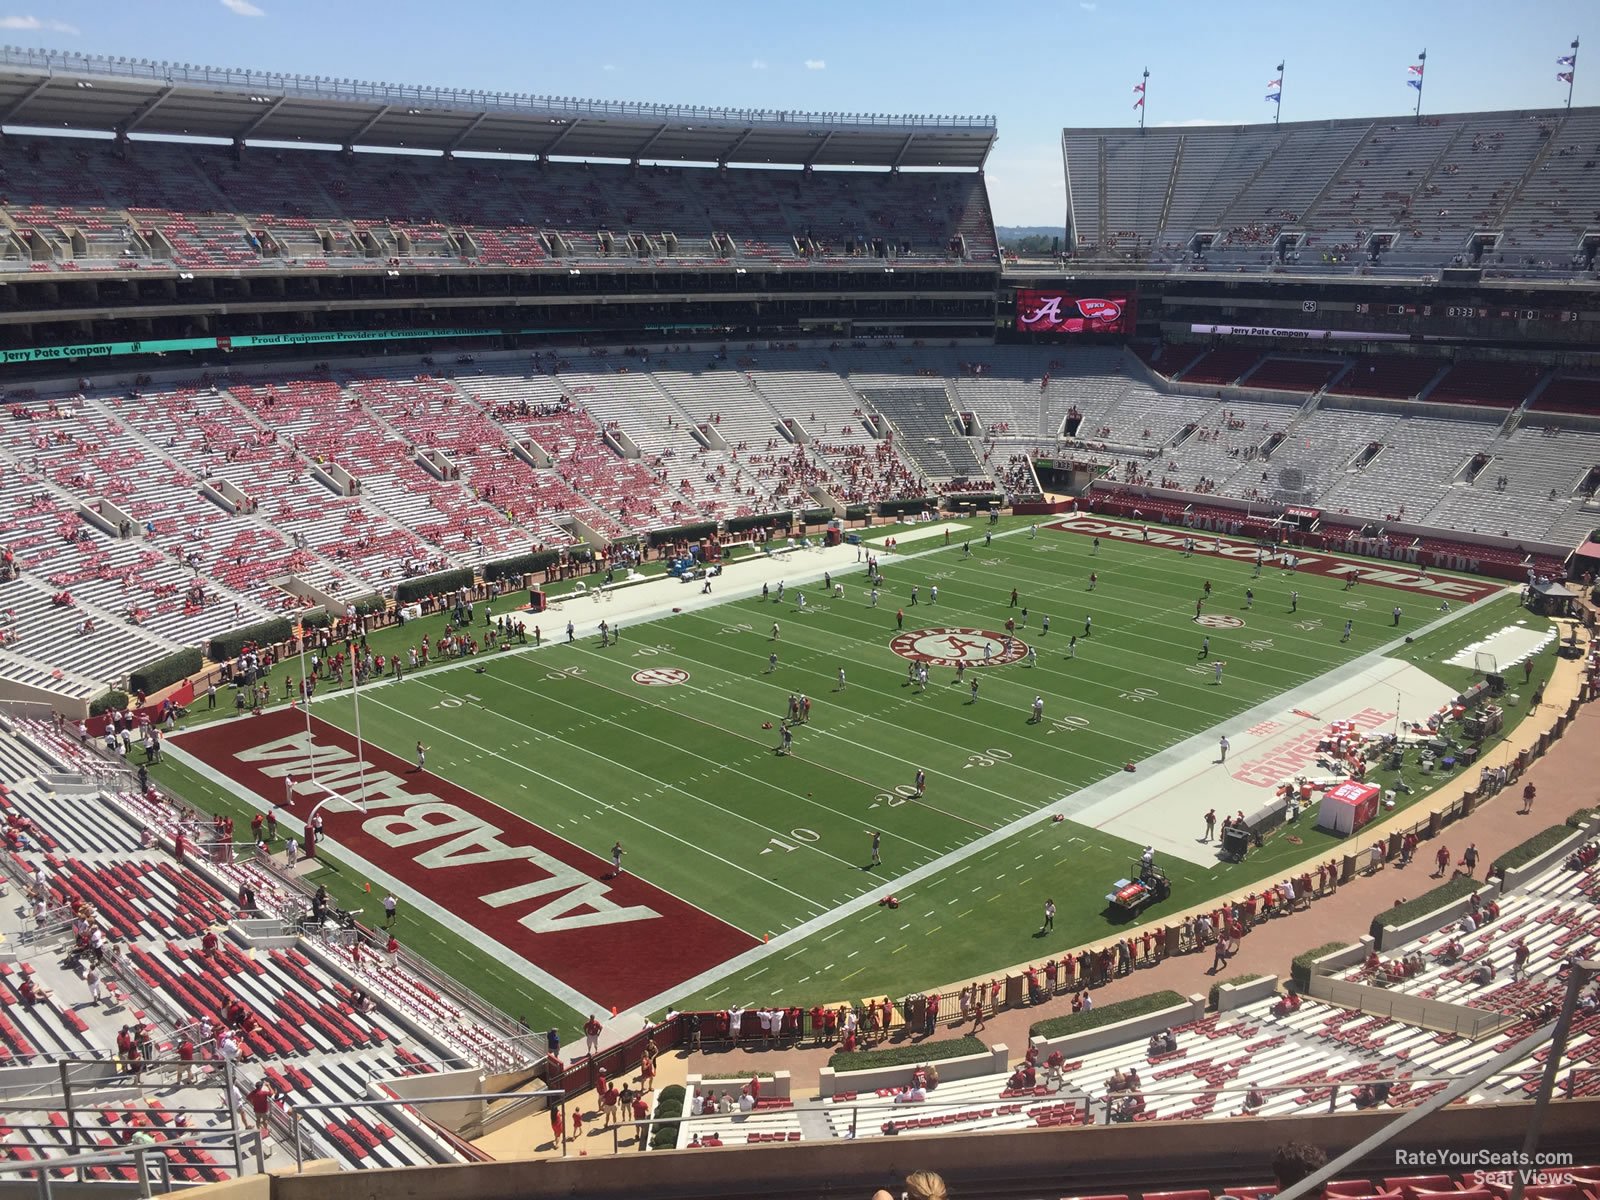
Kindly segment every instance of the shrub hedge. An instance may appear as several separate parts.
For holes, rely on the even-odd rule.
[[[900,1045],[872,1051],[838,1052],[831,1056],[828,1065],[836,1071],[858,1071],[905,1065],[918,1065],[988,1052],[988,1047],[975,1036],[966,1035],[960,1038]]]
[[[1458,875],[1427,892],[1415,898],[1385,910],[1373,918],[1371,931],[1375,938],[1384,926],[1398,926],[1462,899],[1485,886],[1485,882],[1479,879]]]
[[[208,657],[214,662],[223,662],[236,656],[245,643],[267,644],[282,642],[291,636],[293,626],[286,618],[274,618],[212,638],[208,648]]]
[[[408,603],[424,597],[455,591],[462,588],[470,588],[474,582],[474,571],[470,568],[459,568],[403,581],[395,587],[395,598],[398,603]]]
[[[131,690],[151,693],[178,682],[201,670],[204,659],[198,648],[187,648],[168,655],[130,673],[129,684]]]
[[[921,511],[926,508],[938,508],[938,499],[924,497],[882,502],[877,505],[878,513],[885,516],[892,516]]]
[[[129,702],[128,692],[112,689],[91,700],[89,710],[91,715],[99,715],[106,712],[125,710]]]
[[[1566,822],[1547,828],[1500,855],[1490,869],[1489,874],[1496,875],[1506,870],[1522,866],[1550,849],[1562,841],[1572,836],[1573,829]]]
[[[559,551],[549,550],[526,553],[499,560],[486,564],[483,569],[484,581],[492,581],[508,578],[519,578],[523,575],[544,570],[559,559]]]
[[[1303,991],[1309,987],[1312,965],[1315,960],[1323,956],[1352,945],[1349,941],[1335,941],[1326,943],[1306,951],[1295,957],[1291,964],[1291,978],[1297,988]]]
[[[1164,990],[1098,1007],[1090,1011],[1068,1014],[1035,1023],[1029,1028],[1029,1037],[1057,1038],[1144,1015],[1183,1003],[1185,998],[1173,990]]]
[[[686,1087],[674,1084],[663,1088],[659,1095],[654,1116],[661,1121],[670,1119],[668,1123],[655,1126],[650,1145],[651,1150],[676,1149],[680,1125],[678,1120],[682,1115],[686,1097]]]

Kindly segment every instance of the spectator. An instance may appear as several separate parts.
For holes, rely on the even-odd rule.
[[[1273,1155],[1272,1166],[1278,1190],[1286,1190],[1326,1166],[1328,1157],[1323,1150],[1305,1142],[1292,1140],[1279,1146]]]
[[[942,1177],[932,1171],[914,1171],[905,1178],[903,1200],[948,1200],[948,1192]],[[894,1200],[892,1194],[880,1188],[873,1196],[872,1200]]]

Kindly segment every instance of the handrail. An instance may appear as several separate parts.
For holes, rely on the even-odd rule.
[[[223,88],[249,94],[324,100],[376,101],[388,105],[425,105],[546,117],[559,114],[574,118],[638,118],[648,120],[773,124],[834,129],[865,128],[996,129],[995,116],[946,116],[782,111],[598,100],[329,78],[244,69],[122,59],[51,50],[0,46],[0,64],[38,69],[170,84],[185,83],[212,89]]]

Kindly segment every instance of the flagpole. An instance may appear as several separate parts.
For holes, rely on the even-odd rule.
[[[1283,92],[1283,83],[1286,60],[1280,62],[1277,67],[1278,91],[1278,100],[1275,107],[1274,123],[1275,127],[1280,123],[1282,108],[1281,99]]]
[[[1416,82],[1417,94],[1414,116],[1416,123],[1420,124],[1420,112],[1423,88],[1425,83],[1425,75],[1423,70],[1419,70]],[[1426,49],[1418,55],[1418,61],[1425,69],[1426,57]]]
[[[1150,73],[1146,67],[1142,74],[1143,83],[1140,94],[1141,98],[1141,103],[1139,107],[1140,115],[1139,125],[1141,133],[1144,131],[1148,97],[1147,86]]]
[[[1570,45],[1572,53],[1568,73],[1568,92],[1566,102],[1566,108],[1570,113],[1576,70],[1576,64],[1579,46],[1579,38],[1575,36]]]

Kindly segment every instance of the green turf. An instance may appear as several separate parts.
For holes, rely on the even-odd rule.
[[[403,754],[418,738],[430,743],[429,768],[600,855],[621,838],[630,870],[755,935],[779,934],[851,900],[897,891],[901,908],[866,907],[678,1003],[711,1005],[779,998],[794,1004],[909,991],[1045,955],[1111,933],[1102,898],[1137,849],[1070,823],[1039,822],[902,891],[892,880],[1083,787],[1393,639],[1388,609],[1399,597],[1412,628],[1435,616],[1425,600],[1374,587],[1357,589],[1369,608],[1352,611],[1337,581],[1273,571],[1253,580],[1252,566],[1109,540],[1093,558],[1088,538],[1048,531],[1003,537],[981,548],[966,559],[958,544],[888,568],[881,606],[869,608],[861,572],[852,568],[842,600],[809,586],[807,612],[753,598],[626,629],[621,644],[602,649],[594,638],[427,672],[362,693],[362,736]],[[887,648],[903,605],[908,629],[942,624],[998,630],[1024,606],[1032,611],[1021,636],[1039,649],[1039,663],[983,670],[976,704],[947,668],[933,668],[926,695],[906,685],[905,663]],[[574,1016],[450,934],[417,918],[407,943],[514,1014],[570,1026]],[[1243,866],[1171,864],[1172,912],[1331,848],[1333,839],[1301,828],[1273,838]],[[1462,682],[1434,662],[1517,617],[1513,600],[1486,601],[1402,652],[1455,686]],[[1221,686],[1197,659],[1201,632],[1190,619],[1204,579],[1215,585],[1208,611],[1244,616],[1245,629],[1211,631],[1211,658],[1228,662]],[[793,757],[776,756],[777,725],[792,691],[813,697],[812,723],[798,731]],[[375,634],[374,648],[390,652],[442,627],[442,617]],[[676,665],[692,675],[684,686],[646,689],[630,681],[635,670]],[[225,804],[205,782],[164,767],[165,779],[209,808]],[[319,718],[350,728],[353,706],[346,695],[315,704]],[[359,883],[326,871],[340,900],[360,905]],[[1036,936],[1046,894],[1059,906],[1054,934]],[[869,870],[869,830],[883,831],[883,867]],[[929,773],[925,797],[904,799],[918,766]],[[1046,721],[1029,724],[1028,701],[1045,696]],[[1348,645],[1338,635],[1351,611],[1358,622]],[[913,583],[923,603],[908,606]]]

